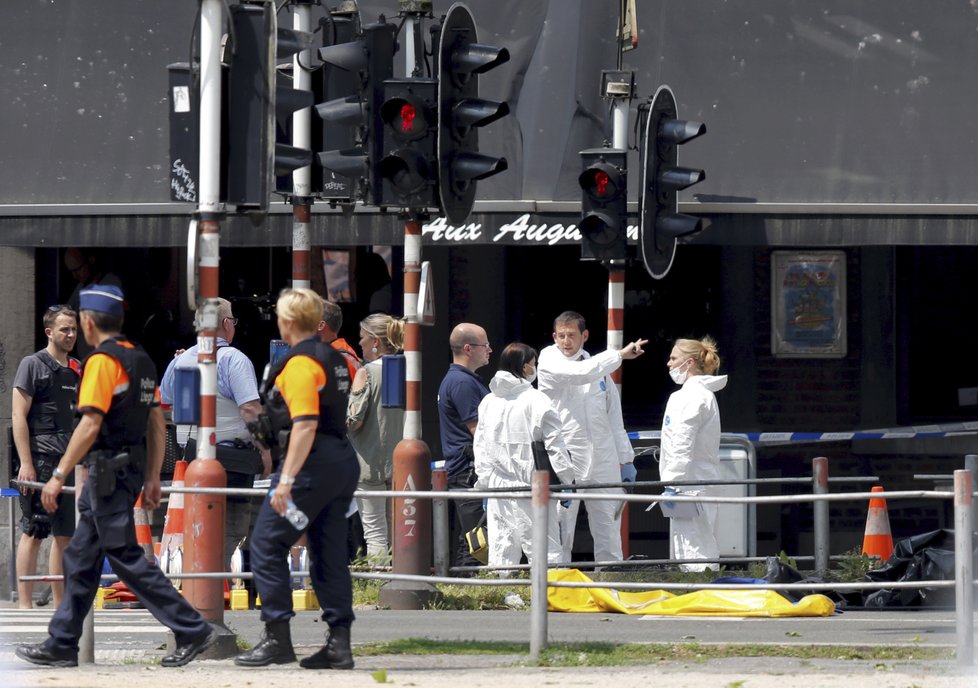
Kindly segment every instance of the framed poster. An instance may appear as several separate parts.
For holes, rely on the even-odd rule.
[[[813,251],[809,252],[775,251],[772,255],[772,354],[777,357],[816,358],[843,358],[846,354],[846,257],[844,251]]]

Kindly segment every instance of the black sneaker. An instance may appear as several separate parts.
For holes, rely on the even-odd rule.
[[[16,648],[15,653],[18,657],[34,664],[55,667],[76,667],[78,663],[77,658],[77,650],[70,649],[49,648],[42,643],[35,645],[23,645]]]
[[[161,666],[170,668],[184,666],[210,647],[217,641],[218,637],[217,631],[212,629],[205,635],[195,640],[184,644],[177,647],[173,654],[164,656],[161,661]]]

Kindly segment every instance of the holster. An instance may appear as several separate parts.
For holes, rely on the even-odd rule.
[[[115,491],[118,479],[126,477],[126,471],[132,463],[132,454],[128,451],[114,453],[106,451],[93,452],[90,464],[95,466],[96,480],[96,494],[100,497],[105,497],[110,495]]]

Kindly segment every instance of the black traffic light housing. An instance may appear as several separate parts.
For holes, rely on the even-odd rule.
[[[479,44],[474,20],[469,10],[463,4],[455,4],[449,10],[440,28],[438,58],[438,132],[437,145],[439,168],[438,184],[441,206],[448,221],[454,225],[463,224],[470,213],[474,202],[477,181],[499,173],[508,167],[506,159],[479,154],[478,129],[509,114],[508,103],[479,99],[478,76],[508,61],[510,52],[505,48]]]
[[[384,101],[380,110],[380,118],[383,124],[383,155],[376,170],[383,182],[383,199],[388,204],[418,210],[439,206],[437,190],[438,168],[436,145],[438,116],[437,103],[437,82],[431,78],[388,79],[384,84]]]
[[[393,75],[393,57],[396,50],[396,26],[382,19],[378,22],[364,26],[354,39],[321,48],[320,56],[324,62],[325,79],[333,79],[326,87],[325,96],[329,99],[316,105],[316,110],[323,122],[323,147],[317,154],[318,163],[326,170],[354,182],[358,188],[357,195],[368,205],[383,206],[382,180],[377,171],[383,150],[383,131],[379,114],[384,95],[384,82]]]
[[[582,218],[578,227],[582,236],[582,259],[609,260],[619,260],[627,258],[627,152],[619,149],[603,148],[580,151],[583,170],[578,180],[582,191]]]
[[[330,169],[319,163],[320,153],[327,151],[355,149],[361,139],[362,113],[359,104],[360,74],[355,70],[347,69],[323,60],[322,66],[313,77],[312,86],[318,115],[320,107],[332,101],[353,97],[357,105],[351,117],[334,121],[316,117],[311,124],[311,145],[318,158],[311,171],[311,186],[314,196],[333,202],[352,203],[356,198],[358,180],[365,176],[362,162],[349,176]],[[362,32],[359,11],[353,6],[342,9],[334,9],[319,21],[322,49],[354,42]]]
[[[228,157],[223,170],[227,180],[225,202],[236,207],[238,211],[267,211],[270,192],[275,188],[273,176],[287,174],[312,162],[312,152],[276,142],[276,120],[314,103],[310,92],[291,89],[291,82],[280,84],[277,75],[277,61],[312,46],[312,34],[277,27],[274,2],[243,3],[230,6],[231,30],[225,57],[228,65],[226,97],[222,129]]]
[[[674,259],[677,238],[694,234],[704,229],[704,221],[700,218],[678,213],[677,191],[693,185],[706,178],[703,170],[679,167],[677,147],[706,133],[706,127],[704,123],[678,120],[675,96],[669,86],[660,86],[650,103],[644,138],[640,209],[640,242],[642,258],[648,272],[654,279],[662,279],[668,272]]]

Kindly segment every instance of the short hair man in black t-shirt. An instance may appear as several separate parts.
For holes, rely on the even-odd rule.
[[[18,480],[47,482],[67,446],[73,428],[73,412],[79,377],[79,361],[68,356],[74,347],[77,336],[77,315],[69,306],[50,306],[43,315],[43,328],[49,342],[44,349],[23,358],[17,369],[12,396],[12,425],[14,441],[20,464]],[[62,495],[57,512],[49,515],[41,505],[39,491],[24,488],[20,499],[22,516],[20,524],[22,533],[17,549],[16,564],[18,575],[33,575],[36,570],[40,544],[50,533],[54,535],[49,557],[49,574],[62,575],[62,554],[74,532],[75,518],[74,498],[70,495]],[[31,608],[33,585],[31,581],[18,581],[19,608]],[[51,583],[55,605],[59,604],[64,588],[63,582],[56,581]]]

